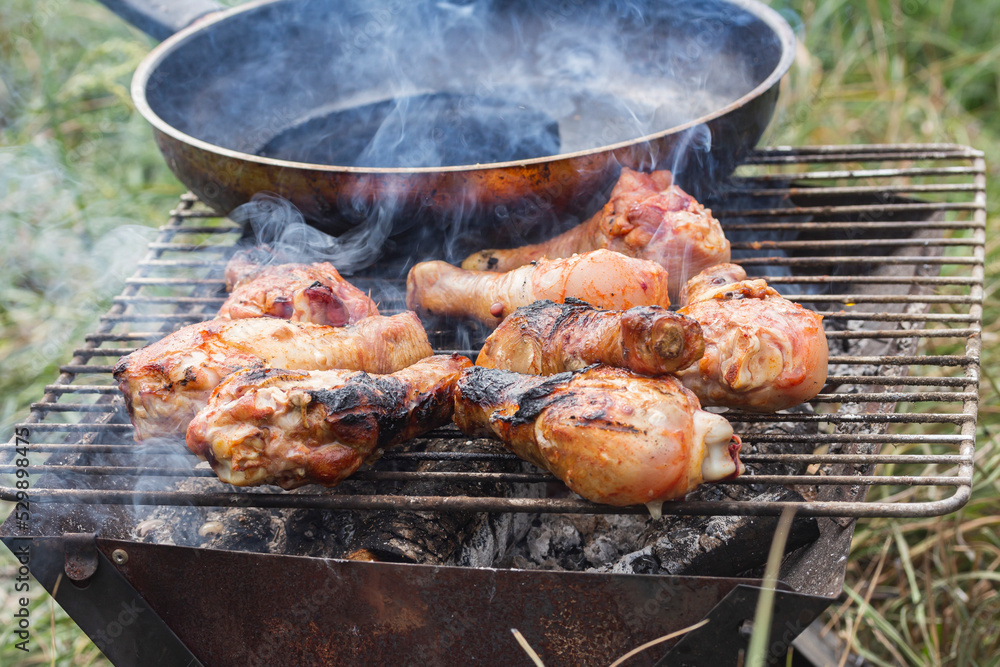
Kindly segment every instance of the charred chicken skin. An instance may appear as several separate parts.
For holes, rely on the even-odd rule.
[[[646,375],[659,375],[685,368],[701,357],[704,347],[700,325],[695,321],[657,306],[635,307],[624,311],[595,309],[581,300],[568,299],[560,305],[551,301],[537,301],[529,306],[520,308],[506,318],[487,339],[476,361],[477,366],[502,369],[528,374],[547,375],[578,369],[597,363],[624,368]]]
[[[468,257],[462,264],[463,268],[473,270],[508,271],[541,258],[561,258],[601,248],[612,250],[633,257],[655,261],[669,271],[671,298],[675,298],[687,278],[710,266],[730,261],[730,248],[719,223],[708,210],[673,183],[670,171],[657,171],[647,174],[624,168],[607,204],[589,220],[543,243],[504,250],[483,250]]]
[[[226,267],[226,285],[231,294],[220,309],[219,318],[236,319],[265,316],[332,326],[342,326],[355,323],[366,317],[379,314],[376,304],[364,293],[344,279],[332,265],[326,262],[307,264],[281,264],[263,265],[256,261],[261,251],[256,249],[235,254]]]
[[[619,506],[642,503],[653,504],[682,497],[704,481],[723,480],[740,474],[743,469],[738,457],[740,441],[725,418],[702,410],[696,397],[672,377],[650,378],[608,366],[594,366],[578,371],[544,377],[476,367],[463,371],[457,390],[454,421],[467,435],[499,439],[517,455],[553,473],[575,492],[592,501]]]
[[[331,327],[266,318],[231,320],[218,319],[187,326],[120,359],[112,372],[123,394],[138,439],[183,434],[192,417],[205,405],[212,391],[226,376],[239,369],[270,367],[300,370],[350,369],[376,373],[394,372],[431,355],[432,351],[423,327],[414,313],[406,312],[391,317],[373,316],[347,327]]]
[[[346,370],[298,371],[270,368],[236,371],[214,390],[207,406],[194,417],[187,429],[187,447],[209,462],[221,480],[239,486],[274,484],[289,489],[311,483],[333,486],[355,472],[361,464],[378,456],[382,449],[405,441],[450,422],[453,411],[455,387],[461,371],[472,364],[466,357],[441,355],[427,358],[392,374],[376,375]]]
[[[690,280],[682,295],[683,306],[679,312],[698,321],[702,327],[706,350],[698,363],[677,373],[682,382],[697,395],[704,405],[723,406],[751,411],[769,412],[788,408],[814,398],[826,382],[828,362],[828,346],[820,315],[787,300],[762,280],[747,280],[742,268],[732,264],[723,264],[708,270]]]
[[[407,304],[410,309],[429,314],[476,319],[494,327],[506,316],[518,308],[545,299],[562,304],[568,298],[580,299],[600,308],[623,309],[648,305],[669,306],[667,272],[657,263],[628,257],[608,250],[597,250],[567,258],[549,261],[543,259],[506,273],[464,270],[442,261],[421,262],[412,267],[407,278]]]

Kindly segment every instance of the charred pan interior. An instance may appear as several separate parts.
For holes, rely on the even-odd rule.
[[[158,644],[215,664],[266,662],[253,641],[255,609],[235,589],[201,600],[175,599],[178,581],[197,586],[235,571],[273,578],[286,590],[267,590],[275,605],[309,605],[318,620],[353,614],[361,627],[395,628],[377,642],[339,635],[330,626],[313,636],[304,623],[284,630],[268,648],[293,661],[314,660],[338,640],[341,660],[363,655],[375,661],[425,651],[431,664],[459,645],[467,655],[514,662],[523,658],[508,629],[516,626],[549,664],[606,664],[634,646],[708,617],[713,635],[695,633],[661,650],[703,665],[736,655],[740,622],[752,615],[753,587],[774,529],[773,515],[792,504],[800,514],[782,571],[781,618],[804,628],[840,591],[854,521],[859,516],[928,516],[950,512],[965,504],[970,491],[977,412],[985,215],[985,172],[982,153],[954,145],[769,149],[756,152],[732,181],[705,202],[722,222],[737,262],[796,302],[822,313],[830,347],[829,383],[813,402],[778,414],[727,414],[743,440],[747,474],[663,506],[664,518],[651,520],[646,507],[603,507],[572,496],[559,482],[498,448],[445,427],[394,451],[335,489],[235,489],[224,485],[179,442],[136,445],[110,372],[117,357],[185,325],[212,317],[223,300],[223,271],[242,230],[184,196],[121,296],[32,411],[29,419],[34,543],[52,553],[33,567],[47,587],[72,563],[92,563],[89,590],[110,591],[127,580],[185,646],[160,638]],[[430,337],[436,351],[476,355],[483,333],[443,321]],[[377,267],[351,281],[374,296],[385,315],[401,308],[399,284],[376,276]],[[234,611],[225,632],[244,639],[219,652],[217,627],[206,629],[198,619],[221,605]],[[87,609],[80,589],[63,585],[58,600],[69,609]],[[16,442],[0,447],[1,473],[13,473]],[[928,355],[922,346],[931,339],[954,343],[951,354]],[[379,613],[353,610],[352,600],[383,600]],[[1,530],[8,545],[24,538],[10,519]],[[2,497],[13,501],[17,492],[12,475],[3,478]],[[865,499],[871,486],[890,487],[878,502]],[[704,639],[731,632],[735,644]],[[101,620],[76,619],[91,633]],[[435,650],[428,636],[452,638]],[[62,537],[67,533],[96,533],[77,541]]]

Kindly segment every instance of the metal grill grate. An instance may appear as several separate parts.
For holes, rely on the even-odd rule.
[[[831,349],[828,387],[805,409],[776,414],[727,414],[743,433],[749,474],[727,485],[787,485],[807,499],[795,504],[801,514],[833,516],[927,516],[951,512],[967,502],[971,490],[978,393],[985,229],[985,167],[982,152],[951,145],[883,146],[772,148],[755,152],[724,190],[707,199],[731,240],[734,255],[752,277],[763,276],[784,295],[823,314]],[[179,479],[215,476],[181,445],[136,445],[110,372],[116,358],[185,324],[211,318],[224,299],[222,270],[241,229],[207,210],[190,195],[184,196],[115,303],[22,424],[31,430],[32,473],[46,475],[32,484],[32,501],[62,503],[543,512],[633,513],[646,508],[609,508],[561,494],[556,497],[405,495],[398,483],[417,480],[543,485],[554,479],[542,472],[483,472],[483,464],[509,465],[510,454],[419,450],[392,452],[332,493],[314,487],[293,494],[210,487],[200,492],[175,490]],[[744,501],[723,495],[668,504],[663,511],[676,514],[776,514],[787,504]],[[0,447],[0,498],[14,499],[14,441]],[[426,472],[412,469],[426,460],[477,464],[475,471]],[[419,442],[465,440],[465,435],[445,428]],[[453,332],[433,332],[436,347],[455,348]],[[868,487],[889,486],[878,502],[865,500]],[[352,280],[362,289],[378,285],[359,277]]]

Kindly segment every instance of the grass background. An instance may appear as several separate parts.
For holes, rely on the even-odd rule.
[[[1000,521],[1000,473],[997,326],[998,257],[997,176],[1000,141],[1000,0],[969,2],[915,0],[772,2],[797,28],[800,39],[796,61],[785,82],[779,111],[764,142],[775,144],[954,142],[969,144],[987,152],[989,207],[982,393],[975,488],[972,501],[955,515],[929,520],[869,520],[859,523],[848,573],[847,601],[828,616],[828,629],[877,664],[998,665],[1000,601],[1000,541],[993,530]],[[132,71],[153,43],[90,0],[5,0],[0,6],[0,263],[0,431],[6,435],[27,410],[119,290],[141,250],[183,189],[168,171],[127,92]],[[0,549],[0,665],[103,665],[108,663],[71,620],[34,586],[32,593],[33,645],[29,655],[14,650],[10,639],[14,560]]]

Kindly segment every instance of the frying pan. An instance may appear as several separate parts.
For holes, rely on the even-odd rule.
[[[705,2],[542,0],[443,0],[436,2],[397,0],[263,0],[228,9],[208,0],[102,0],[106,5],[162,42],[141,62],[131,85],[136,107],[152,125],[156,141],[175,175],[212,208],[227,213],[263,190],[291,200],[311,224],[335,235],[378,218],[402,242],[417,229],[425,243],[444,245],[445,232],[463,231],[466,248],[548,231],[564,217],[580,214],[614,183],[621,168],[672,168],[686,187],[725,176],[758,141],[774,110],[780,79],[792,61],[794,38],[787,21],[756,0],[712,0]]]

